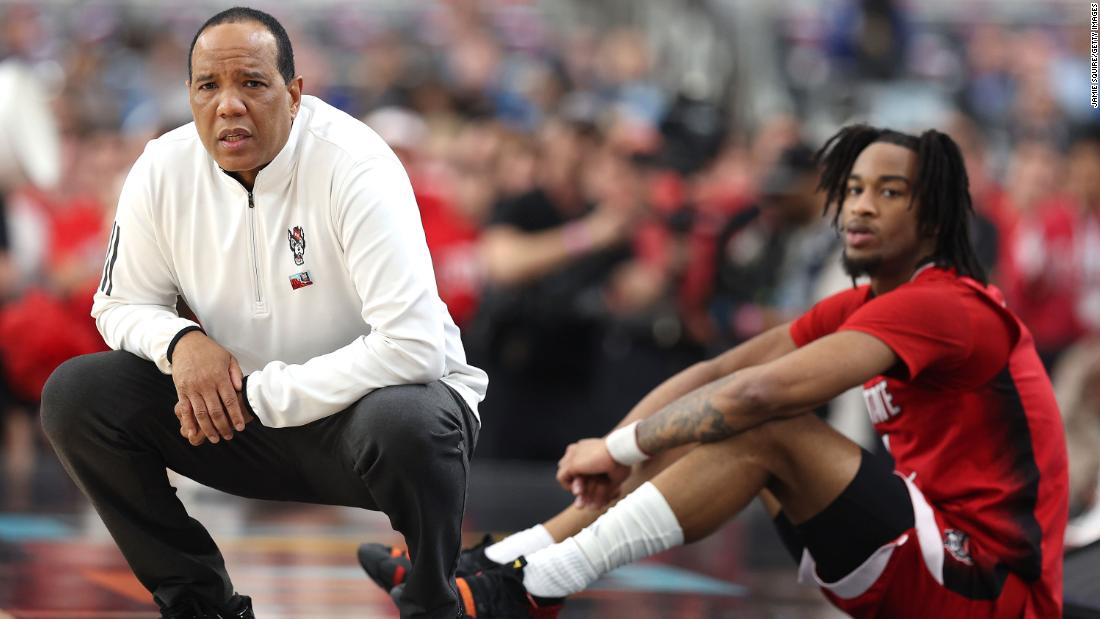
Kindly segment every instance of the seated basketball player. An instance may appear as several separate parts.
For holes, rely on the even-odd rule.
[[[870,283],[827,298],[794,322],[765,333],[720,356],[675,375],[644,398],[606,439],[585,439],[570,446],[559,464],[558,481],[578,497],[575,504],[544,524],[462,554],[457,584],[469,615],[479,617],[554,616],[561,600],[615,567],[708,535],[759,496],[769,509],[783,539],[801,563],[801,577],[817,584],[833,604],[856,617],[1058,617],[1061,611],[1062,539],[1067,513],[1066,451],[1062,425],[1048,378],[1038,360],[1030,334],[986,281],[968,240],[969,197],[965,167],[954,141],[935,130],[916,136],[865,126],[850,126],[829,140],[818,156],[823,165],[820,184],[843,238],[845,267],[852,276],[869,275]],[[863,385],[870,416],[897,463],[892,468],[806,412],[855,385]],[[381,546],[362,546],[359,559],[379,584],[392,587],[406,558]],[[614,506],[599,515],[614,498],[633,489]]]

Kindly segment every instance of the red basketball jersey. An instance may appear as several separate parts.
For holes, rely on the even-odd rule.
[[[854,330],[870,334],[887,344],[900,360],[892,369],[864,384],[864,395],[873,424],[896,461],[896,471],[911,478],[959,535],[945,549],[979,566],[984,583],[962,582],[963,575],[944,572],[944,586],[967,596],[977,590],[998,591],[1007,568],[1031,585],[1027,617],[1049,617],[1061,615],[1063,535],[1067,516],[1067,460],[1062,422],[1049,380],[1039,360],[1029,330],[1005,307],[998,289],[930,265],[919,270],[909,282],[876,298],[867,285],[838,293],[820,302],[792,324],[790,333],[798,347],[839,330]],[[974,541],[975,553],[959,542]]]

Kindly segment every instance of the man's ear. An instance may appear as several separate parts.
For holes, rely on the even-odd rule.
[[[304,82],[302,76],[294,77],[287,86],[288,91],[291,96],[291,112],[292,118],[296,116],[299,110]]]

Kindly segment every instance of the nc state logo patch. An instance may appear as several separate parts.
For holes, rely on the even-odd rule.
[[[306,246],[304,231],[300,226],[296,226],[288,230],[288,236],[290,249],[292,252],[295,265],[300,266],[304,264],[304,254]]]

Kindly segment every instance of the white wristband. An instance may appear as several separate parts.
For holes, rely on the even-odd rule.
[[[637,443],[636,428],[639,422],[635,421],[610,433],[605,440],[607,448],[612,458],[618,463],[625,466],[630,466],[646,460],[650,457],[642,451]]]

